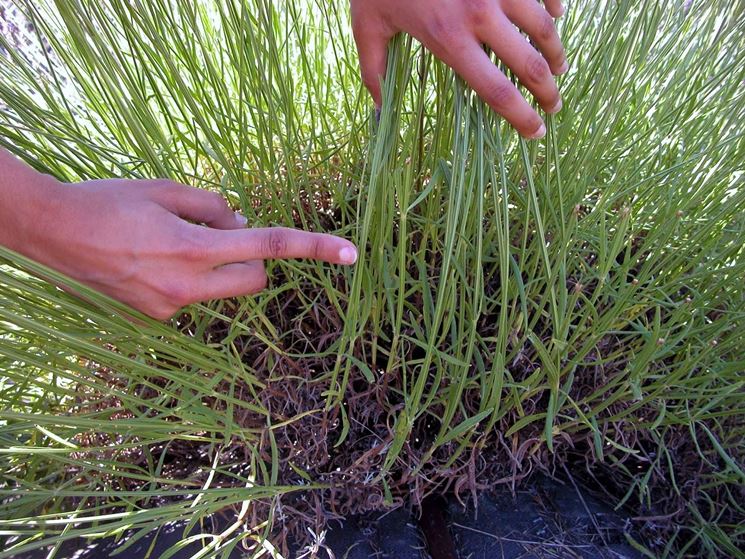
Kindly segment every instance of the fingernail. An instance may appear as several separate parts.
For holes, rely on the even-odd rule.
[[[549,114],[553,114],[557,113],[562,109],[563,105],[563,103],[561,99],[559,99],[555,105],[548,111]]]
[[[248,222],[247,218],[238,212],[235,212],[235,218],[237,222],[240,226],[246,226]]]
[[[566,73],[567,72],[569,68],[568,62],[566,59],[557,71],[557,75],[562,75]]]
[[[545,124],[542,124],[538,130],[536,132],[529,136],[529,139],[539,139],[543,138],[546,134],[546,129]]]
[[[352,247],[347,247],[340,250],[339,255],[339,259],[340,263],[349,265],[354,264],[357,260],[358,255],[356,249]]]
[[[562,17],[565,13],[566,9],[564,5],[562,3],[559,8],[559,13],[558,17]]]

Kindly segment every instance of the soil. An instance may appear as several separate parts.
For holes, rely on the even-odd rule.
[[[332,524],[327,533],[320,535],[315,544],[295,551],[291,557],[298,559],[387,559],[541,559],[545,558],[572,559],[641,559],[641,555],[627,543],[625,534],[630,523],[624,516],[584,489],[544,477],[536,477],[524,488],[513,493],[506,488],[481,495],[477,507],[465,508],[453,497],[430,504],[438,509],[428,514],[441,515],[444,523],[443,533],[434,533],[428,529],[426,519],[403,509],[354,517]],[[139,559],[158,558],[183,538],[185,523],[165,526],[158,535],[153,534],[139,541],[118,558]],[[112,559],[117,549],[126,542],[126,538],[118,542],[108,541],[93,543],[78,540],[67,543],[55,557],[59,559]],[[174,555],[174,559],[187,559],[202,548],[198,543],[193,543]],[[211,517],[214,533],[230,524],[230,518]],[[44,559],[49,550],[40,550],[33,553],[19,554],[16,559]],[[236,549],[229,557],[235,559],[248,556]]]

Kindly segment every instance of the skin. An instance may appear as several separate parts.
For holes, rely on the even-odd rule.
[[[34,170],[0,148],[0,244],[41,263],[157,319],[166,320],[188,304],[215,299],[258,294],[268,283],[264,262],[268,259],[309,259],[350,266],[358,257],[353,243],[338,237],[283,228],[247,229],[245,219],[234,212],[220,195],[162,179],[148,180],[109,179],[66,184]],[[543,121],[504,74],[491,61],[483,49],[485,43],[512,70],[546,112],[553,113],[561,109],[561,99],[553,77],[567,70],[566,56],[553,23],[564,12],[559,0],[545,0],[545,9],[534,0],[351,0],[353,27],[360,57],[362,77],[378,108],[382,103],[380,81],[385,73],[387,45],[396,32],[408,32],[463,77],[486,102],[527,138],[540,138],[546,133]],[[538,50],[523,38],[518,27],[530,36]]]
[[[357,253],[353,243],[334,236],[283,228],[245,229],[245,219],[234,212],[220,195],[167,180],[135,180],[115,179],[66,184],[35,171],[0,149],[0,244],[20,253],[158,319],[168,319],[184,306],[198,301],[257,294],[268,286],[264,259],[305,258],[346,265],[354,263]]]
[[[362,78],[378,107],[382,105],[380,81],[385,74],[388,42],[399,32],[408,33],[418,40],[437,57],[450,66],[498,113],[511,123],[520,134],[531,139],[543,137],[546,131],[544,122],[507,77],[493,64],[483,48],[486,44],[512,71],[547,113],[557,113],[563,105],[554,78],[568,70],[566,57],[553,20],[564,14],[560,0],[544,0],[545,8],[535,0],[351,0],[353,30],[359,53]],[[524,31],[537,47],[532,46],[518,30]]]

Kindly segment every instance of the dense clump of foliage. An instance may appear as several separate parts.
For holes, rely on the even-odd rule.
[[[222,193],[256,225],[290,225],[345,235],[363,247],[354,270],[300,262],[271,263],[271,288],[258,298],[195,305],[166,325],[141,317],[80,285],[85,302],[38,278],[64,282],[57,274],[0,248],[0,496],[1,558],[75,537],[133,532],[130,542],[166,522],[228,511],[234,523],[223,533],[206,536],[205,558],[239,544],[268,555],[291,532],[320,531],[328,518],[410,502],[449,490],[464,499],[497,484],[514,485],[538,470],[572,469],[601,477],[610,496],[634,510],[651,555],[735,556],[743,546],[745,335],[745,187],[744,17],[739,2],[576,2],[560,25],[572,68],[561,84],[565,109],[549,119],[547,139],[525,143],[435,59],[405,37],[391,45],[383,111],[378,123],[359,81],[344,3],[313,1],[139,2],[60,0],[45,8],[23,3],[47,60],[40,66],[0,37],[0,143],[39,169],[67,180],[109,177],[167,177]]]

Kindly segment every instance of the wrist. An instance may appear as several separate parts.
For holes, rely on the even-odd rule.
[[[0,149],[0,245],[35,259],[40,247],[44,245],[44,232],[47,228],[54,206],[60,204],[66,190],[60,181],[51,176],[36,171],[4,151]]]

